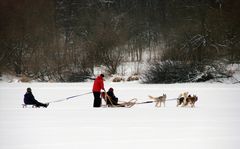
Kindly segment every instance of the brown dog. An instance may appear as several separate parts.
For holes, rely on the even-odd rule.
[[[185,98],[184,97],[180,97],[178,98],[177,99],[177,107],[183,104],[183,102]]]
[[[198,99],[199,98],[195,95],[191,96],[192,95],[188,95],[188,92],[184,92],[186,93],[180,94],[180,95],[177,99],[177,106],[182,105],[182,107],[184,107],[188,105],[192,106],[190,107],[195,107],[195,103]]]
[[[156,103],[155,107],[156,106],[157,107],[161,107],[161,104],[162,102],[165,108],[165,104],[166,98],[167,97],[166,94],[162,94],[164,95],[162,96],[157,97],[149,96],[149,98],[154,100]]]
[[[195,107],[195,103],[198,99],[199,98],[195,95],[191,96],[190,94],[186,99],[187,102],[186,105],[190,104],[191,107]]]

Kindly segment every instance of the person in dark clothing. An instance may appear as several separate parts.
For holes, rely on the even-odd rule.
[[[92,90],[94,96],[94,100],[93,107],[101,107],[102,102],[100,96],[101,89],[102,90],[106,91],[105,90],[103,80],[104,76],[105,75],[101,74],[95,79]]]
[[[107,99],[107,105],[120,105],[118,104],[118,98],[115,96],[113,88],[110,88],[107,93],[108,96],[110,97],[110,100],[109,99]],[[111,101],[110,101],[111,100]]]
[[[43,107],[47,108],[49,104],[50,103],[44,103],[46,104],[37,101],[33,95],[32,92],[31,88],[27,88],[27,91],[24,96],[24,103],[27,105],[35,105],[37,107]]]

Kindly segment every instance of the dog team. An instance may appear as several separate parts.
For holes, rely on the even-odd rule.
[[[199,98],[195,95],[191,96],[188,92],[183,92],[177,97],[179,98],[169,99],[167,100],[167,95],[165,94],[161,95],[163,96],[154,97],[149,95],[148,97],[153,101],[143,102],[144,103],[150,103],[155,102],[155,107],[161,107],[163,104],[164,108],[165,106],[166,101],[170,100],[175,100],[177,101],[177,105],[175,106],[187,107],[189,106],[193,108],[194,106],[195,108],[195,103],[198,99]],[[113,88],[110,88],[108,92],[102,92],[101,95],[101,99],[105,99],[104,100],[109,107],[129,107],[133,106],[136,102],[135,98],[133,104],[131,99],[131,102],[123,102],[119,104],[118,102],[118,98],[114,95],[113,90]],[[130,105],[130,106],[128,105],[129,103]]]
[[[185,92],[181,93],[178,97],[177,99],[176,97],[177,103],[177,107],[179,106],[184,107],[189,106],[193,108],[194,106],[195,108],[195,103],[198,99],[199,98],[195,95],[191,96],[188,92]],[[153,102],[156,102],[155,106],[157,107],[161,107],[162,103],[165,108],[165,103],[167,99],[165,98],[167,98],[166,94],[162,94],[164,95],[158,97],[154,97],[149,95],[149,98],[153,100],[155,101]]]

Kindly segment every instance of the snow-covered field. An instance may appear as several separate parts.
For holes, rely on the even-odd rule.
[[[171,100],[167,101],[166,107],[156,108],[153,103],[147,104],[136,105],[131,108],[92,108],[93,99],[93,95],[89,94],[81,96],[64,101],[50,104],[48,108],[22,108],[23,96],[27,87],[31,87],[35,98],[43,102],[47,102],[71,96],[90,92],[92,87],[92,82],[80,83],[10,83],[0,82],[0,149],[86,149],[90,148],[121,149],[132,148],[139,149],[154,148],[173,149],[180,148],[184,149],[188,148],[201,149],[238,149],[240,145],[240,84],[201,83],[197,83],[153,85],[139,84],[138,82],[126,83],[112,83],[108,81],[104,83],[107,90],[110,86],[115,89],[115,93],[121,100],[126,101],[132,98],[137,98],[139,102],[148,101],[148,95],[157,96],[166,93],[169,100],[175,98],[182,92],[187,91],[191,94],[196,94],[199,98],[195,108],[188,108],[176,107],[176,100]]]

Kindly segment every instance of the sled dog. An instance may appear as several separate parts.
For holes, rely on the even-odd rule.
[[[182,106],[186,104],[186,99],[188,96],[188,92],[184,92],[180,94],[177,99],[177,108],[179,105],[183,105]]]
[[[149,95],[149,98],[154,100],[156,103],[155,107],[161,107],[161,103],[163,103],[164,107],[165,107],[166,96],[167,98],[166,94],[162,94],[164,95],[158,97],[154,97]]]
[[[190,107],[195,107],[195,103],[198,99],[199,98],[195,95],[191,96],[192,95],[188,95],[188,92],[183,92],[185,93],[181,93],[177,99],[177,106],[182,105],[180,106],[184,107],[188,105],[192,106]]]
[[[189,104],[191,107],[195,107],[195,103],[198,99],[199,98],[195,95],[191,96],[192,95],[189,95],[186,100],[187,102],[186,106],[187,105]]]

